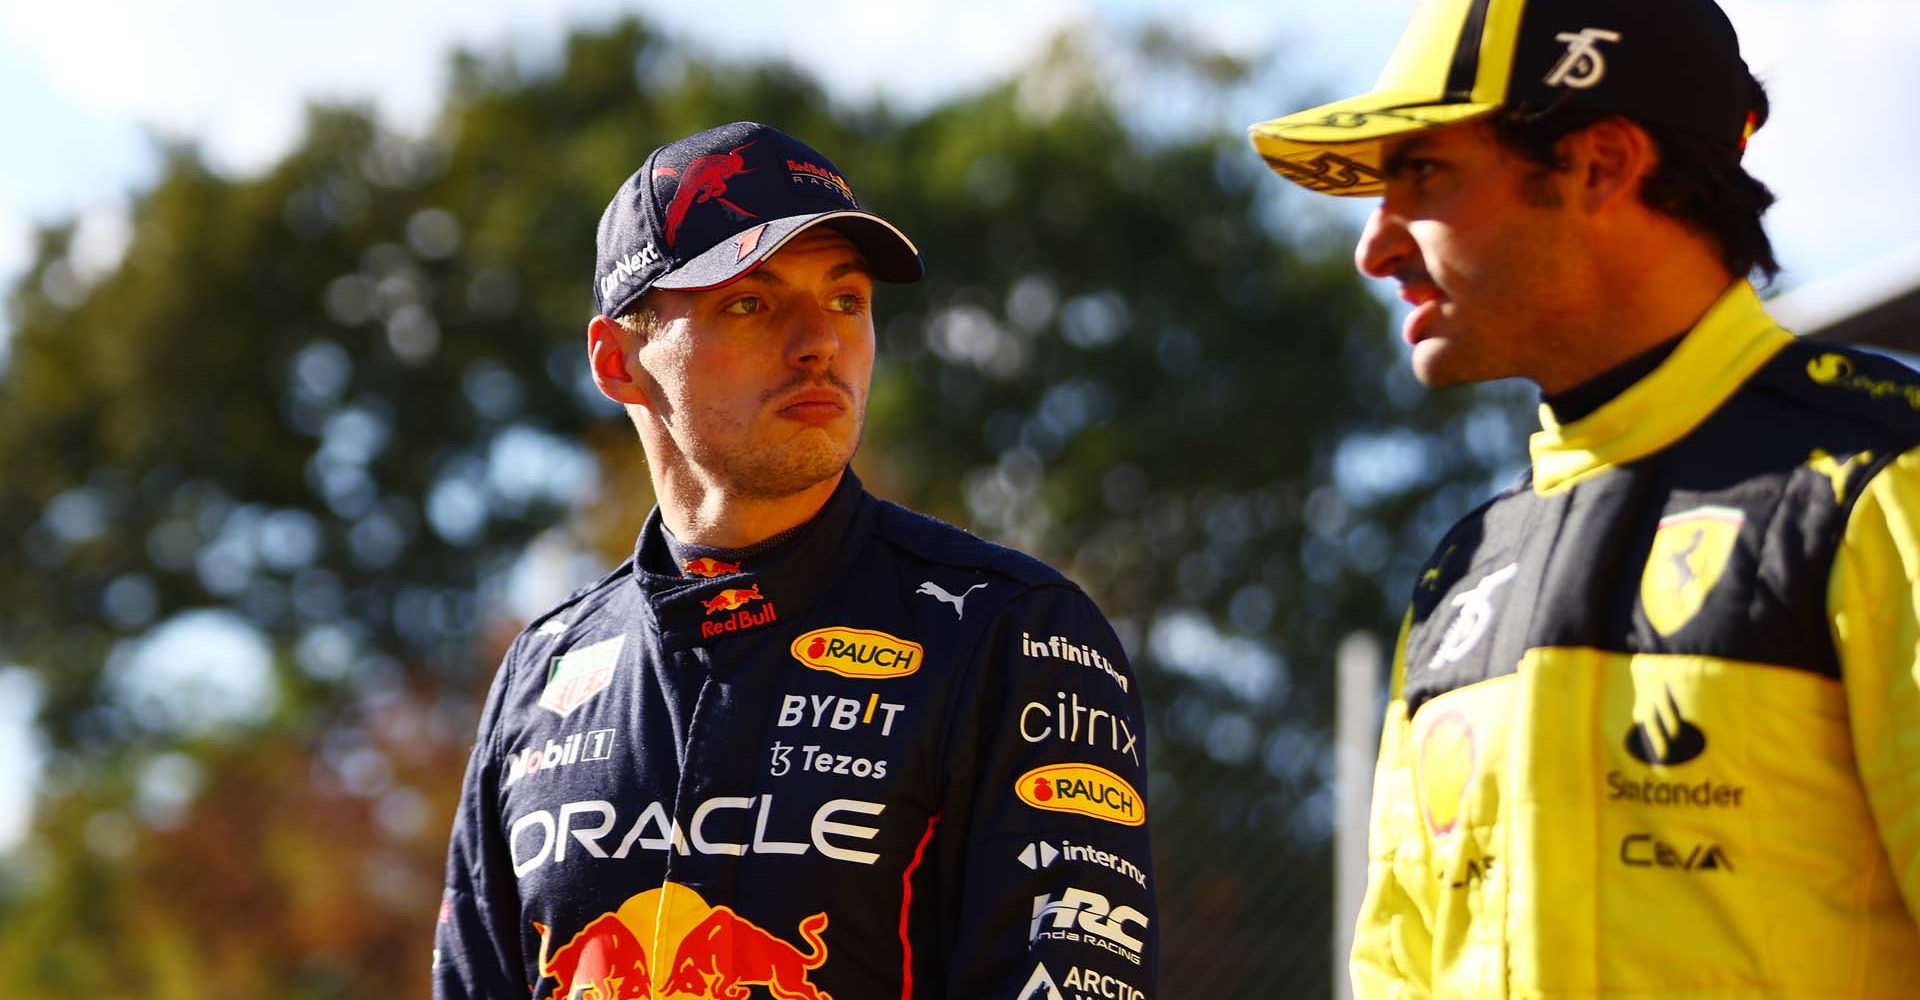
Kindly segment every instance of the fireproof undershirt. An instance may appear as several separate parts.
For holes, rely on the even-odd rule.
[[[1542,396],[1542,402],[1552,411],[1555,421],[1564,426],[1590,415],[1656,369],[1678,346],[1685,333],[1675,336],[1561,393]]]
[[[685,568],[689,563],[704,557],[720,562],[736,564],[744,570],[750,561],[762,558],[775,552],[813,522],[809,520],[754,544],[739,548],[724,548],[707,546],[681,541],[662,524],[662,532],[669,551],[683,576],[690,575]]]

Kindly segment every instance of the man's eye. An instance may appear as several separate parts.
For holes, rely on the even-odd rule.
[[[864,310],[866,303],[863,297],[854,293],[843,293],[832,297],[829,301],[830,309],[850,315],[858,315]]]
[[[729,302],[724,308],[725,313],[742,316],[751,315],[760,311],[763,305],[759,298],[752,296],[746,296]]]

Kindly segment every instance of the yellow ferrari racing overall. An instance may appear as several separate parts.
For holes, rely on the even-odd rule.
[[[1920,512],[1920,374],[1862,352],[1798,341],[1768,318],[1750,285],[1735,284],[1658,368],[1590,415],[1560,427],[1545,409],[1526,478],[1458,523],[1439,545],[1418,582],[1397,653],[1373,797],[1369,881],[1351,962],[1359,998],[1920,998]]]

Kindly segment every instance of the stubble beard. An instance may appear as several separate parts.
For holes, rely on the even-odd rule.
[[[855,434],[850,447],[843,448],[826,430],[808,427],[777,449],[743,449],[720,458],[716,472],[728,491],[738,496],[769,500],[795,495],[832,478],[845,469],[857,447],[863,430],[863,421],[856,418]]]
[[[1520,377],[1537,382],[1564,364],[1580,345],[1569,341],[1581,318],[1573,297],[1558,235],[1539,225],[1520,226],[1497,244],[1503,249],[1496,257],[1486,259],[1471,277],[1456,276],[1449,284],[1460,282],[1465,301],[1473,306],[1472,314],[1456,316],[1446,331],[1415,346],[1412,361],[1414,373],[1423,384],[1434,388]],[[1535,208],[1551,208],[1555,204],[1543,198],[1528,201]]]
[[[778,445],[766,446],[753,444],[745,426],[711,439],[727,443],[689,453],[695,464],[705,470],[708,478],[730,495],[758,500],[775,500],[798,494],[832,478],[846,469],[864,434],[865,397],[839,375],[830,375],[823,379],[801,378],[766,393],[761,400],[763,405],[807,384],[824,383],[840,389],[848,399],[853,426],[850,440],[843,442],[832,428],[823,426],[803,427]],[[714,414],[709,425],[733,422]]]

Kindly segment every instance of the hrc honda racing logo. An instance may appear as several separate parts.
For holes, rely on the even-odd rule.
[[[1064,889],[1058,900],[1049,893],[1033,897],[1030,941],[1055,940],[1081,943],[1110,952],[1135,965],[1141,964],[1144,941],[1129,928],[1146,929],[1150,921],[1142,911],[1127,905],[1114,906],[1106,896],[1076,887]]]
[[[824,910],[803,918],[793,932],[804,944],[805,951],[786,934],[765,928],[726,905],[711,906],[693,888],[670,882],[630,897],[617,909],[591,920],[558,949],[552,949],[553,929],[536,921],[532,924],[541,941],[539,964],[541,979],[555,981],[548,1000],[616,1000],[693,997],[746,998],[750,987],[761,986],[783,1000],[831,1000],[830,995],[816,986],[812,977],[829,959],[830,950],[825,938],[831,920]]]
[[[696,804],[684,830],[660,801],[651,802],[628,821],[609,800],[589,800],[565,803],[556,810],[538,810],[518,817],[510,824],[508,842],[516,877],[524,878],[546,865],[565,865],[584,860],[626,859],[634,850],[672,851],[680,855],[804,855],[812,851],[832,860],[872,866],[881,855],[854,847],[855,842],[874,840],[880,828],[845,820],[847,816],[877,817],[885,812],[886,804],[847,798],[831,799],[815,809],[808,825],[799,829],[792,809],[779,807],[773,794],[746,797],[718,796]],[[806,840],[784,839],[805,834]]]

